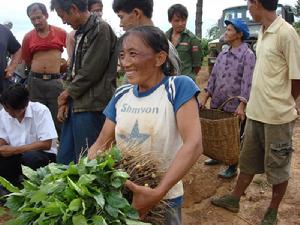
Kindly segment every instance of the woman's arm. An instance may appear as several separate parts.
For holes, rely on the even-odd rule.
[[[116,124],[107,118],[106,118],[105,122],[101,131],[96,141],[90,148],[88,152],[88,157],[89,159],[93,159],[101,152],[110,148],[112,144],[115,140],[115,126]]]

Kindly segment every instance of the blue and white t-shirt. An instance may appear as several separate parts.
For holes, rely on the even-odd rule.
[[[143,151],[147,152],[151,151],[158,155],[160,160],[162,160],[161,170],[166,171],[175,157],[177,152],[182,145],[182,139],[178,130],[176,119],[176,113],[180,107],[191,99],[199,94],[200,90],[191,78],[184,76],[175,76],[173,77],[166,77],[156,86],[145,92],[138,92],[138,85],[125,85],[118,88],[115,94],[109,103],[104,112],[107,118],[116,123],[115,134],[116,142],[120,149],[128,147],[136,146]],[[183,195],[183,188],[181,180],[171,189],[165,197],[165,199],[173,199]]]

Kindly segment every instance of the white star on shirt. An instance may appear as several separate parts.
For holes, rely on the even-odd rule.
[[[141,144],[147,140],[150,136],[149,134],[140,133],[138,125],[138,123],[137,119],[134,125],[130,134],[125,135],[121,134],[119,134],[117,135],[127,143],[138,144],[138,145]]]

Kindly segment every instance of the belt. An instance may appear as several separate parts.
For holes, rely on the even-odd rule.
[[[62,76],[59,73],[53,74],[40,73],[32,72],[31,70],[30,75],[33,77],[45,80],[58,79]]]

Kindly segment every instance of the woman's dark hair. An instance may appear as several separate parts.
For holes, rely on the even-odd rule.
[[[5,89],[0,97],[0,101],[2,105],[11,107],[12,108],[15,110],[24,109],[27,105],[29,101],[29,92],[25,86],[21,84],[14,84]]]
[[[84,12],[88,10],[88,0],[51,0],[50,7],[52,11],[55,9],[61,9],[66,12],[69,12],[72,4],[73,4],[77,7],[79,11]]]
[[[124,34],[121,38],[121,44],[123,44],[124,40],[130,35],[136,35],[140,37],[155,53],[158,53],[162,51],[166,52],[168,56],[169,54],[169,43],[165,33],[158,28],[153,26],[140,26],[131,29]],[[162,71],[168,76],[172,76],[175,74],[175,70],[173,66],[170,62],[169,57],[167,57],[167,59],[163,65],[161,67]]]
[[[187,19],[188,17],[188,11],[186,7],[181,4],[175,4],[171,6],[168,10],[168,18],[169,22],[171,21],[174,15],[178,16],[180,18]]]
[[[153,11],[153,0],[114,0],[112,6],[113,9],[115,13],[118,13],[119,11],[123,11],[127,13],[131,13],[135,8],[140,9],[146,17],[151,19]]]
[[[27,8],[27,16],[30,17],[30,13],[32,12],[35,7],[35,9],[39,9],[41,10],[43,15],[45,16],[49,16],[48,15],[47,9],[45,5],[41,3],[34,3],[30,4]]]

